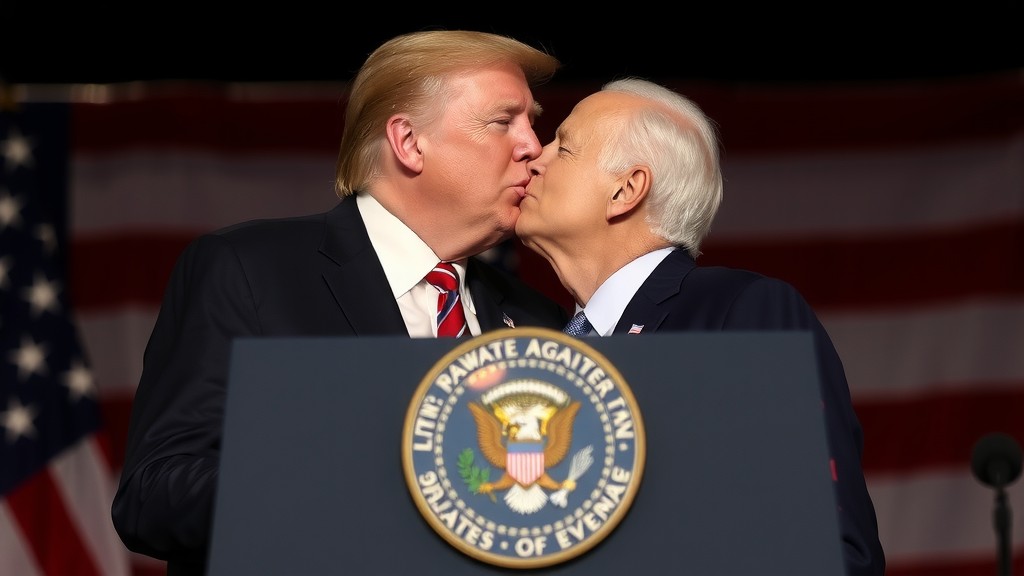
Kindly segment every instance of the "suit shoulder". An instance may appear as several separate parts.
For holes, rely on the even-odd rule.
[[[774,279],[750,270],[720,266],[696,266],[688,275],[686,281],[695,283],[718,287],[733,286],[740,288],[762,280],[770,281]]]
[[[689,273],[684,283],[691,290],[705,290],[714,291],[718,296],[735,295],[742,293],[749,295],[756,293],[774,294],[778,295],[785,294],[792,296],[800,296],[798,290],[791,284],[785,280],[749,270],[722,266],[697,266]]]
[[[261,238],[272,238],[282,235],[288,235],[300,233],[304,230],[321,231],[325,222],[326,212],[308,215],[277,218],[255,219],[237,223],[220,228],[209,233],[210,235],[219,236],[232,241],[237,240],[249,240]]]
[[[296,253],[296,248],[311,247],[313,253],[324,235],[324,214],[312,214],[304,216],[251,220],[237,223],[204,233],[194,238],[185,248],[179,258],[179,262],[197,264],[205,262],[214,265],[226,258],[248,262],[263,261],[274,262],[279,255],[286,260]]]

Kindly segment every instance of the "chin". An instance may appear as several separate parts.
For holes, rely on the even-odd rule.
[[[530,227],[522,224],[520,218],[520,222],[517,222],[515,229],[515,233],[518,238],[522,240],[529,235]]]

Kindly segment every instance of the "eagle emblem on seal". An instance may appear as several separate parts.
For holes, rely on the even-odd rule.
[[[547,470],[559,465],[567,456],[571,447],[574,421],[580,408],[580,401],[570,401],[569,395],[552,384],[537,380],[514,380],[498,386],[482,395],[479,401],[467,404],[476,424],[478,445],[484,458],[494,467],[504,471],[498,481],[481,483],[476,492],[489,495],[505,490],[504,501],[510,509],[521,514],[533,514],[550,502],[563,508],[567,505],[568,494],[576,488],[576,481],[592,464],[592,447],[583,448],[573,457],[568,475],[562,482],[552,478]]]

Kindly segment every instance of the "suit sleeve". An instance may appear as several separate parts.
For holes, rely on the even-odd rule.
[[[884,553],[879,539],[875,511],[867,488],[861,463],[863,446],[862,429],[854,409],[843,365],[830,337],[809,305],[792,285],[776,279],[760,278],[747,286],[737,297],[730,309],[728,319],[729,329],[790,330],[808,330],[813,333],[820,380],[830,454],[847,572],[851,576],[884,574],[885,566]]]
[[[192,563],[205,561],[210,537],[231,342],[234,337],[259,334],[257,316],[245,274],[233,250],[225,240],[216,236],[202,236],[185,249],[175,266],[144,355],[141,379],[133,402],[124,467],[112,507],[112,519],[117,532],[130,550],[162,559]]]

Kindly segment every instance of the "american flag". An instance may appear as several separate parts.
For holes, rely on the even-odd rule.
[[[0,113],[0,435],[0,574],[24,576],[122,575],[129,573],[128,555],[111,526],[109,508],[114,484],[108,450],[104,449],[96,386],[72,319],[63,255],[63,219],[54,213],[55,205],[63,205],[61,178],[67,171],[66,125],[59,110],[17,109],[9,102]]]
[[[785,279],[800,289],[817,311],[841,354],[865,434],[864,464],[891,576],[990,576],[997,569],[992,490],[976,481],[969,470],[972,445],[986,433],[1000,431],[1024,442],[1024,74],[995,74],[972,77],[862,84],[748,85],[701,83],[671,85],[700,103],[721,128],[726,197],[699,262],[746,268]],[[107,430],[113,435],[113,466],[120,464],[127,421],[145,347],[173,262],[186,243],[198,233],[249,218],[297,215],[327,209],[335,203],[332,186],[346,86],[335,84],[160,84],[67,87],[62,91],[24,87],[26,98],[65,104],[70,122],[70,267],[76,314],[94,370]],[[571,302],[544,261],[513,241],[490,254],[571,308]],[[535,92],[546,110],[536,127],[544,142],[577,100],[597,87],[554,82]],[[1016,519],[1024,515],[1024,481],[1009,486],[1008,499]],[[1015,571],[1024,572],[1024,529],[1012,533]],[[162,564],[133,557],[135,573],[159,573]]]

